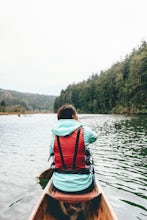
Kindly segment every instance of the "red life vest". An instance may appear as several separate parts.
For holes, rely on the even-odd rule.
[[[86,149],[84,141],[84,129],[82,128],[78,128],[80,129],[76,129],[74,132],[67,136],[61,137],[63,136],[55,136],[53,151],[54,149],[54,169],[56,172],[65,173],[89,173],[90,171],[90,152],[87,150]]]

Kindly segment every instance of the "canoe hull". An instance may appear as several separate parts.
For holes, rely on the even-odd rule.
[[[51,182],[49,182],[46,187],[38,203],[29,219],[30,220],[117,220],[116,216],[111,207],[98,183],[97,182],[95,193],[91,199],[89,196],[89,199],[85,201],[80,200],[81,198],[77,199],[77,202],[71,200],[74,198],[70,197],[71,201],[69,200],[62,201],[56,198],[56,194],[55,197],[51,186]]]

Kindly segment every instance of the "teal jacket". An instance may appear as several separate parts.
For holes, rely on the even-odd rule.
[[[87,174],[63,174],[55,172],[53,174],[53,183],[55,186],[57,188],[64,191],[69,192],[74,192],[83,190],[87,188],[91,185],[93,176],[93,173]],[[97,134],[88,127],[87,126],[83,126],[80,122],[74,119],[60,119],[57,123],[52,129],[52,134],[50,144],[50,150],[49,148],[50,154],[53,152],[54,136],[56,135],[61,136],[65,136],[70,134],[75,130],[81,126],[84,128],[84,141],[87,148],[88,148],[88,145],[93,142],[96,141],[97,137]]]

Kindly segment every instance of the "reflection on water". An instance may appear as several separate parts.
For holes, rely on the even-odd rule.
[[[81,122],[93,128],[98,134],[98,139],[95,143],[91,145],[91,152],[93,156],[96,175],[111,203],[117,215],[119,220],[133,220],[138,219],[143,220],[147,219],[147,194],[146,196],[147,188],[146,180],[147,182],[147,140],[146,136],[147,128],[147,121],[146,116],[134,116],[112,115],[80,115]],[[27,220],[32,209],[38,200],[40,194],[41,195],[42,189],[36,176],[41,172],[48,167],[48,145],[52,126],[56,121],[56,115],[53,114],[49,115],[33,115],[17,117],[19,116],[0,116],[0,176],[1,180],[0,185],[1,190],[0,203],[0,219],[16,219]]]

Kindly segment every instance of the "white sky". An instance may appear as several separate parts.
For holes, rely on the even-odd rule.
[[[110,68],[112,64],[123,59],[126,55],[131,53],[132,49],[137,47],[143,40],[147,40],[147,0],[0,0],[0,88],[26,92],[54,95],[59,95],[61,90],[66,88],[70,84],[80,82],[87,79],[93,73],[98,73],[102,70]]]

